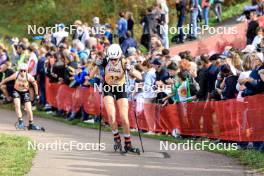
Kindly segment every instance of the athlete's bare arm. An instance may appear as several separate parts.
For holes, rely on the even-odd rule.
[[[7,83],[8,82],[15,80],[17,76],[15,72],[14,74],[8,77],[1,82],[0,85],[1,86]]]
[[[29,75],[29,78],[28,78],[30,82],[33,86],[35,93],[35,95],[38,95],[38,87],[37,83],[34,78],[33,76]]]

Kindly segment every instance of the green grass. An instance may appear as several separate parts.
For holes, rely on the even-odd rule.
[[[225,21],[232,18],[236,17],[242,14],[243,11],[245,6],[251,4],[251,0],[241,0],[241,2],[236,4],[229,7],[223,6],[222,12],[223,10],[222,16],[222,20]],[[216,20],[211,16],[210,23],[211,26],[213,26],[217,24]],[[211,9],[211,13],[213,12]]]
[[[253,169],[255,169],[259,172],[260,172],[264,173],[264,153],[254,150],[244,150],[240,149],[236,150],[211,150],[207,147],[205,147],[205,151],[212,152],[222,154],[230,157],[235,158],[242,164],[248,166]],[[71,125],[79,126],[85,128],[94,129],[98,130],[100,125],[96,124],[90,124],[84,123],[79,120],[69,121],[61,117],[57,117],[51,116],[41,111],[34,111],[34,115],[38,117],[39,117],[52,120],[57,121]],[[189,140],[189,141],[193,139],[176,139],[174,137],[166,135],[148,135],[142,134],[143,137],[163,141],[168,141],[171,143],[185,143]],[[215,140],[211,140],[207,138],[199,138],[193,140],[193,143],[201,143],[206,141],[206,144],[215,143],[217,142]],[[0,105],[0,108],[6,109],[13,110],[13,106],[11,105]],[[111,131],[110,127],[103,127],[102,130],[105,131],[109,132]],[[133,137],[134,136],[138,136],[138,132],[132,132]]]
[[[210,9],[210,15],[209,22],[209,26],[213,27],[217,25],[220,25],[226,21],[235,17],[237,17],[243,13],[243,10],[245,5],[249,5],[251,4],[251,0],[241,0],[241,2],[234,5],[228,7],[226,6],[222,6],[222,22],[220,23],[217,22],[215,18],[215,13],[214,15],[213,9]],[[176,35],[173,35],[170,33],[169,32],[169,37],[170,41]],[[190,23],[189,22],[189,13],[186,20],[186,24]],[[172,24],[171,27],[176,26],[178,25],[176,24]],[[172,11],[172,14],[170,15],[175,15]],[[202,24],[204,24],[204,21],[202,21]],[[179,19],[175,20],[178,21],[178,20]]]
[[[3,176],[22,176],[26,174],[30,169],[32,165],[32,161],[36,153],[36,151],[32,150],[28,150],[27,144],[30,139],[26,137],[14,136],[2,134],[0,134],[0,175]]]

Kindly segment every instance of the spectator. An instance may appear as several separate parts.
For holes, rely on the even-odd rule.
[[[167,84],[172,86],[171,92],[172,90],[173,94],[168,94],[168,96],[163,99],[163,105],[166,105],[167,103],[172,104],[177,103],[177,97],[176,97],[172,95],[176,95],[177,88],[179,83],[179,79],[178,74],[180,71],[180,70],[177,65],[177,64],[172,62],[172,63],[169,64],[167,68],[169,72],[170,78],[166,80],[166,82]]]
[[[33,76],[34,77],[36,76],[37,72],[37,67],[38,59],[36,54],[35,53],[35,49],[37,48],[34,48],[34,45],[30,45],[29,49],[28,47],[29,53],[29,58],[27,63],[28,65],[28,70],[29,74]]]
[[[217,22],[221,22],[222,20],[222,5],[224,1],[225,0],[214,0],[213,5],[213,9],[216,16],[216,18]]]
[[[137,48],[137,44],[136,40],[132,37],[132,35],[130,31],[126,32],[126,37],[124,41],[121,45],[121,49],[122,49],[124,55],[127,56],[128,56],[128,49],[131,48]]]
[[[207,88],[206,86],[207,94],[207,100],[210,100],[211,93],[215,90],[215,83],[217,79],[217,76],[219,72],[219,68],[215,65],[215,59],[213,58],[211,58],[208,56],[204,57],[202,57],[201,60],[203,66],[207,69],[206,72],[206,76]]]
[[[54,45],[59,46],[59,45],[63,40],[64,39],[68,37],[69,35],[69,33],[65,31],[65,25],[62,23],[61,23],[57,25],[58,29],[58,32],[53,33],[52,35],[52,39],[51,41]]]
[[[86,52],[88,51],[86,51],[84,46],[83,43],[79,42],[76,43],[76,48],[78,55],[78,56],[80,60],[81,65],[86,65],[89,57],[89,53]]]
[[[184,72],[182,71],[177,74],[178,78],[178,80],[174,86],[172,91],[173,93],[168,97],[172,97],[172,99],[174,102],[175,103],[182,103],[189,102],[195,99],[196,98],[195,96],[193,97],[191,96],[189,80],[188,81],[188,76],[187,72]]]
[[[249,22],[246,36],[247,38],[247,45],[253,44],[252,43],[257,34],[256,33],[257,29],[259,26],[259,24],[257,20],[257,16],[256,11],[251,11],[250,14],[250,22]]]
[[[135,24],[133,14],[132,12],[127,12],[127,17],[128,31],[131,32],[132,37],[134,37],[134,22]]]
[[[119,44],[121,45],[125,39],[125,35],[127,31],[127,24],[128,26],[127,20],[123,17],[125,17],[125,13],[124,12],[120,12],[119,14],[120,18],[118,22],[118,30]]]
[[[205,101],[207,96],[207,85],[206,76],[207,70],[202,64],[201,60],[202,60],[201,58],[208,57],[210,57],[204,54],[200,56],[200,58],[198,58],[196,62],[198,66],[197,76],[196,81],[198,82],[200,89],[197,93],[197,96],[198,100],[203,101]]]
[[[9,60],[8,59],[7,51],[4,44],[0,43],[0,66]]]
[[[46,58],[47,60],[45,64],[47,65],[45,65],[46,71],[46,75],[49,79],[50,83],[55,83],[59,81],[59,77],[58,73],[59,73],[57,65],[55,65],[58,61],[56,53],[54,53],[50,52],[46,54]]]
[[[13,46],[12,50],[13,48],[13,55],[15,56],[16,60],[16,64],[17,66],[21,64],[22,63],[26,63],[27,59],[28,59],[28,55],[27,48],[25,44],[22,43],[20,44],[19,45],[15,47],[16,46],[12,45]]]
[[[15,81],[11,81],[6,84],[1,86],[0,89],[5,97],[5,99],[4,103],[10,103],[12,102],[12,98],[14,87]],[[11,63],[8,61],[4,63],[5,64],[0,65],[0,73],[2,73],[4,75],[2,79],[4,79],[14,74],[14,70],[11,69]]]
[[[257,34],[254,39],[252,43],[253,46],[257,49],[261,42],[263,38],[263,31],[264,29],[260,27],[259,26],[256,30],[256,34]]]
[[[77,39],[81,41],[81,42],[85,42],[86,40],[85,31],[82,21],[78,20],[77,19],[74,23],[75,28],[76,26],[76,31],[75,29],[73,36],[73,40],[77,40]]]
[[[244,79],[243,81],[240,81],[240,83],[245,85],[246,87],[246,88],[242,93],[242,97],[253,95],[259,93],[258,87],[259,81],[260,83],[260,78],[259,71],[263,69],[264,68],[263,63],[264,63],[263,54],[261,53],[253,53],[251,57],[253,65],[253,69],[248,79]]]
[[[237,91],[239,91],[237,98],[242,98],[242,93],[246,88],[244,81],[245,80],[249,78],[253,68],[252,65],[252,59],[253,59],[251,54],[247,54],[246,56],[245,54],[245,58],[243,64],[243,72],[240,73],[238,80],[237,87],[236,85]]]
[[[169,10],[168,6],[166,2],[166,0],[157,0],[157,3],[162,12],[161,15],[161,20],[162,30],[163,28],[162,33],[162,39],[163,45],[165,49],[169,49],[169,35],[168,37],[169,31]]]
[[[154,26],[155,17],[153,13],[152,12],[152,7],[148,7],[147,9],[147,13],[143,18],[141,22],[141,23],[143,27],[143,33],[141,37],[141,44],[150,51],[151,47],[151,37],[155,30],[153,26]]]
[[[157,69],[161,66],[161,63],[157,61],[155,62],[153,61],[150,65],[149,61],[144,61],[146,62],[142,65],[146,67],[146,72],[143,79],[144,81],[143,86],[144,84],[144,89],[145,89],[142,94],[143,94],[144,102],[147,103],[152,103],[154,102],[157,95],[156,94],[154,88],[153,90],[156,80],[156,73]]]
[[[46,96],[45,81],[46,77],[45,72],[46,54],[47,52],[45,48],[43,47],[42,46],[39,50],[39,58],[40,58],[37,64],[37,80],[39,84],[40,96],[40,104],[42,107],[46,105]]]
[[[190,16],[189,37],[190,40],[196,40],[197,38],[197,28],[198,12],[198,4],[199,6],[198,0],[190,0],[189,6],[190,8]]]
[[[106,32],[105,30],[105,35],[108,40],[110,43],[111,44],[113,44],[113,36],[111,28],[111,25],[110,24],[106,24],[105,26]]]
[[[202,0],[202,4],[203,14],[205,26],[209,26],[209,11],[213,0]]]
[[[235,74],[234,76],[229,65],[225,64],[223,65],[222,65],[220,69],[220,73],[224,78],[224,79],[220,86],[220,90],[218,87],[217,90],[218,94],[221,95],[221,96],[223,100],[232,99],[236,97],[237,93],[236,87],[238,78]]]
[[[178,33],[178,38],[177,42],[178,44],[183,43],[184,43],[184,37],[185,37],[184,35],[183,26],[185,22],[186,16],[186,1],[188,0],[176,0],[176,6],[178,21],[177,27]]]
[[[92,33],[96,38],[100,38],[103,34],[103,29],[105,29],[105,27],[100,24],[100,18],[98,17],[94,17],[93,20]]]

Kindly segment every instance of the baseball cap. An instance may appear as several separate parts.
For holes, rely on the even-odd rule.
[[[158,66],[162,65],[162,61],[158,58],[154,58],[156,59],[153,59],[150,63],[154,65],[158,65]]]
[[[210,56],[209,60],[214,61],[220,59],[224,59],[227,57],[223,54],[212,54],[214,55]]]
[[[27,47],[24,43],[20,43],[18,46],[18,47],[23,49],[24,50],[28,49],[27,48]]]
[[[61,24],[58,24],[58,28],[63,29],[65,28],[65,25],[63,23],[59,23]]]

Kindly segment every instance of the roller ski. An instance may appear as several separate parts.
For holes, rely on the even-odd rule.
[[[45,128],[41,126],[34,124],[29,124],[29,126],[27,127],[29,131],[41,131],[45,132]]]
[[[18,130],[26,130],[26,127],[24,122],[23,119],[19,119],[18,122],[15,123],[15,128]]]
[[[140,150],[139,149],[134,147],[130,144],[129,145],[125,145],[124,148],[124,153],[131,154],[135,154],[140,155]]]
[[[121,139],[119,135],[119,134],[115,136],[114,139],[114,144],[115,142],[114,146],[114,150],[115,152],[119,151],[121,154],[123,152],[122,147]]]

